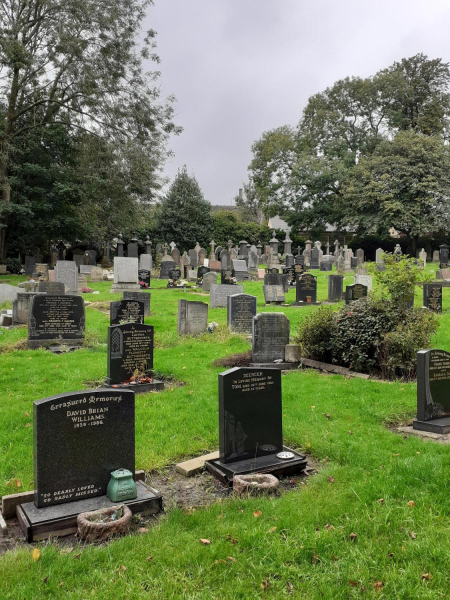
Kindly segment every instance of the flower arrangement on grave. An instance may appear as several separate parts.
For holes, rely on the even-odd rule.
[[[139,284],[141,289],[145,289],[149,288],[149,284],[144,281],[139,280]]]
[[[179,287],[188,287],[188,283],[186,280],[182,279],[174,280],[169,278],[167,286],[169,288],[174,287],[178,288]]]
[[[130,371],[130,376],[129,380],[124,381],[124,385],[131,385],[151,383],[153,382],[153,375],[148,369],[147,363],[145,363],[136,368],[132,371]]]
[[[91,289],[93,288],[83,287],[81,291],[83,293],[91,293],[95,290]]]

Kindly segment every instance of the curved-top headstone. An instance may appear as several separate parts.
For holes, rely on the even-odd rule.
[[[130,390],[97,389],[65,393],[33,402],[34,424],[33,430],[34,442],[34,503],[39,508],[105,495],[112,471],[122,468],[135,472],[135,393]]]

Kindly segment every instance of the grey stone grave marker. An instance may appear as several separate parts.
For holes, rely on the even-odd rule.
[[[110,325],[119,325],[123,323],[137,323],[144,324],[144,304],[142,301],[134,300],[123,300],[121,301],[114,301],[110,303]]]
[[[140,290],[138,275],[138,258],[118,257],[114,257],[114,283],[110,290],[111,293],[117,293],[123,291],[138,291]]]
[[[253,320],[252,337],[252,363],[272,363],[277,360],[285,360],[285,346],[289,344],[290,328],[290,323],[288,318],[282,313],[276,313],[267,312],[258,314]]]
[[[235,294],[227,297],[227,323],[231,330],[240,333],[251,334],[253,319],[256,315],[257,309],[257,297],[246,294]]]
[[[209,292],[212,284],[217,284],[218,274],[214,272],[209,272],[204,274],[202,281],[202,291],[205,292]]]
[[[180,298],[178,305],[178,325],[177,330],[179,335],[198,335],[206,332],[208,324],[208,306],[206,303],[194,301],[188,301]]]
[[[284,287],[281,285],[263,285],[263,291],[266,304],[274,303],[277,304],[281,304],[285,302],[285,296]]]
[[[227,300],[228,296],[243,293],[243,285],[237,285],[211,284],[210,289],[210,308],[227,307]]]
[[[76,293],[78,290],[78,269],[76,263],[73,261],[57,261],[55,268],[55,282],[62,282],[65,286],[66,292],[72,293]]]

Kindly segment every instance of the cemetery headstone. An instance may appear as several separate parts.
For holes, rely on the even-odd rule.
[[[421,251],[419,254],[419,258],[421,262],[423,267],[426,267],[427,257],[427,253],[423,247]]]
[[[138,258],[138,242],[136,238],[132,238],[131,242],[129,244],[128,242],[127,251],[127,256],[130,258]]]
[[[180,258],[181,258],[179,249],[175,247],[172,251],[171,253],[173,260],[177,266],[180,266]]]
[[[357,249],[356,253],[357,263],[361,265],[364,264],[364,250],[362,249]]]
[[[291,254],[286,254],[285,257],[285,262],[286,268],[289,268],[294,266],[295,262],[294,256]]]
[[[343,279],[344,279],[343,275],[330,275],[328,278],[328,302],[334,302],[342,300],[343,286]]]
[[[257,269],[258,267],[258,257],[257,253],[250,250],[248,258],[248,269]]]
[[[79,273],[82,275],[90,275],[91,272],[93,268],[93,265],[84,265],[84,264],[79,266]]]
[[[69,346],[83,344],[85,332],[85,313],[84,302],[81,296],[73,295],[59,295],[37,294],[33,298],[29,316],[28,331],[28,344],[30,348],[53,345],[59,342]]]
[[[209,267],[203,266],[199,266],[197,272],[197,283],[200,285],[202,285],[203,279],[205,274],[210,272],[210,271]]]
[[[160,268],[160,272],[159,279],[170,279],[170,272],[177,267],[176,266],[175,262],[171,259],[173,258],[166,256],[162,258]]]
[[[243,285],[237,285],[211,284],[210,289],[210,308],[227,307],[227,300],[228,296],[243,293]]]
[[[25,256],[25,272],[28,276],[32,276],[33,273],[35,269],[35,265],[38,259],[34,256]]]
[[[200,266],[204,265],[204,261],[207,256],[207,253],[205,249],[201,247],[198,253],[198,265]]]
[[[423,307],[428,309],[434,312],[440,313],[442,312],[443,292],[443,286],[440,284],[423,284]]]
[[[64,283],[66,292],[72,293],[76,293],[78,289],[78,269],[76,263],[72,261],[57,261],[55,268],[55,281]]]
[[[372,291],[372,276],[367,274],[355,274],[354,281],[354,283],[358,284],[362,284],[367,287],[368,291]]]
[[[190,261],[191,266],[194,268],[198,266],[198,257],[197,253],[195,249],[190,249],[192,250],[189,250],[188,254]]]
[[[108,327],[108,353],[107,378],[106,383],[109,385],[116,385],[129,381],[135,371],[147,374],[153,369],[154,326],[135,323],[129,323],[120,325]]]
[[[256,315],[257,309],[257,297],[246,294],[236,294],[227,297],[227,323],[231,330],[239,333],[250,334],[252,333],[252,327],[253,319]]]
[[[437,250],[433,251],[432,262],[439,262],[439,252],[440,251]]]
[[[138,258],[120,257],[114,257],[114,283],[110,290],[111,293],[117,293],[123,291],[138,291],[140,290],[138,275]]]
[[[351,256],[353,257],[350,257],[350,265],[351,269],[356,269],[358,266],[358,259],[359,258]]]
[[[141,254],[139,258],[139,270],[146,270],[150,272],[151,273],[153,267],[153,263],[151,254],[144,253],[146,254]]]
[[[379,247],[376,251],[376,263],[379,264],[383,264],[384,262],[383,258],[384,250],[380,248]]]
[[[223,269],[221,272],[221,285],[226,285],[230,286],[235,284],[234,277],[235,279],[235,272],[230,269]]]
[[[98,282],[103,281],[103,268],[101,267],[93,266],[90,273],[90,278],[91,282]]]
[[[417,418],[413,423],[413,429],[442,434],[450,433],[450,396],[448,392],[450,384],[450,353],[437,349],[419,351],[417,355]]]
[[[53,282],[39,281],[37,291],[42,293],[46,293],[49,295],[65,295],[65,286],[63,282]]]
[[[290,323],[288,318],[282,313],[276,313],[267,312],[256,315],[253,320],[252,337],[252,363],[272,363],[278,360],[284,361],[285,357],[285,346],[289,344],[290,332]]]
[[[193,301],[189,301],[181,299],[178,304],[178,325],[177,330],[179,335],[198,335],[206,332],[208,325],[208,306],[206,303]]]
[[[144,303],[144,315],[149,317],[150,313],[151,294],[146,292],[135,292],[123,291],[123,300],[132,301],[138,301]]]
[[[13,300],[12,307],[12,321],[13,325],[18,324],[28,324],[29,316],[31,308],[33,297],[40,292],[18,292],[15,300]]]
[[[284,287],[281,285],[263,285],[263,291],[266,304],[274,303],[275,304],[281,304],[285,302],[285,296]]]
[[[125,323],[137,323],[144,324],[144,304],[142,301],[132,300],[122,300],[120,301],[114,301],[110,303],[110,325],[119,325]]]
[[[208,272],[210,273],[206,273],[203,277],[202,284],[202,291],[205,292],[209,292],[212,284],[217,284],[218,275],[214,272]]]
[[[305,273],[297,278],[296,287],[296,301],[294,305],[301,306],[311,304],[319,304],[317,301],[317,277],[316,277],[309,273]]]
[[[359,283],[356,283],[351,285],[347,285],[345,292],[345,303],[348,304],[351,302],[367,296],[368,290],[367,286]]]
[[[319,269],[320,265],[319,261],[320,257],[320,253],[318,248],[314,247],[311,251],[311,260],[310,267],[312,270],[315,269]]]
[[[112,471],[122,467],[134,473],[135,467],[135,409],[134,392],[126,390],[97,389],[65,393],[33,402],[34,424],[34,467],[35,505],[39,508],[105,495]]]
[[[150,288],[151,278],[151,271],[146,269],[139,269],[138,272],[138,279],[139,285],[141,289],[148,289]]]
[[[246,261],[241,259],[232,259],[232,270],[234,271],[235,275],[237,281],[243,281],[249,279],[248,269]]]

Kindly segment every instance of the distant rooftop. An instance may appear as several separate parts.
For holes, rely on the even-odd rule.
[[[278,230],[286,231],[290,230],[289,226],[286,221],[285,221],[278,216],[274,216],[269,219],[268,223],[268,227],[271,228]]]

